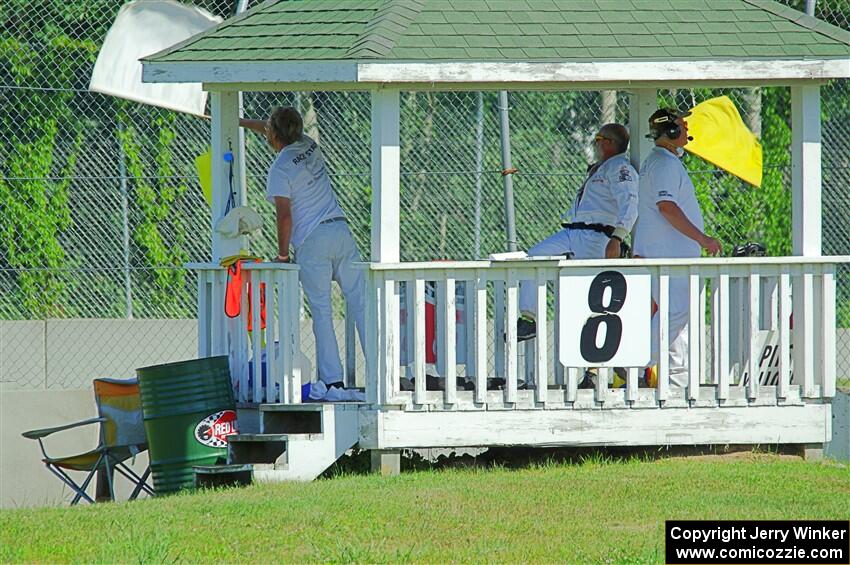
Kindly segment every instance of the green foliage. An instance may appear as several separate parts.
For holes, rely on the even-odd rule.
[[[176,117],[172,114],[162,114],[154,119],[157,140],[146,140],[136,129],[126,110],[127,103],[123,103],[118,115],[119,130],[118,137],[123,151],[128,172],[135,190],[132,202],[137,209],[138,220],[132,235],[133,239],[143,255],[145,264],[158,267],[147,272],[149,289],[148,304],[156,310],[166,307],[173,307],[181,304],[179,294],[184,292],[186,273],[181,267],[189,258],[185,249],[186,229],[178,215],[174,213],[174,204],[187,190],[187,185],[180,179],[176,179],[173,161],[173,145],[176,136],[174,128]],[[142,142],[151,142],[154,146],[154,165],[146,168],[141,146]]]
[[[74,86],[80,75],[80,65],[93,61],[98,47],[76,28],[72,34],[68,28],[47,23],[52,21],[69,22],[75,18],[74,8],[58,3],[49,3],[43,10],[56,11],[54,20],[25,18],[26,11],[34,9],[30,2],[12,0],[4,4],[0,28],[0,78],[5,83],[29,88],[17,91],[15,113],[27,117],[23,121],[14,118],[9,103],[0,104],[0,123],[3,133],[0,137],[0,155],[4,155],[0,170],[0,200],[4,208],[0,218],[0,256],[8,267],[15,269],[17,284],[13,286],[13,295],[4,298],[20,317],[62,316],[65,312],[60,304],[66,288],[58,269],[68,267],[68,259],[60,241],[61,233],[71,225],[68,192],[82,140],[84,117],[74,115],[67,106],[74,94],[68,91],[45,91],[37,87]]]
[[[66,254],[58,239],[62,231],[72,224],[68,204],[69,179],[75,164],[75,155],[73,151],[61,171],[62,178],[53,181],[49,178],[54,168],[54,158],[58,125],[55,119],[33,118],[32,125],[36,138],[31,142],[14,142],[5,167],[0,182],[0,202],[4,202],[4,212],[0,216],[0,246],[10,267],[20,269],[17,273],[17,301],[22,316],[41,318],[61,315],[56,306],[63,295],[64,287],[60,273],[54,270],[66,267]],[[81,136],[77,133],[74,150],[79,146]]]

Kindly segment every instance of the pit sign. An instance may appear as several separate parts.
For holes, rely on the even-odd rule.
[[[651,278],[649,271],[629,270],[628,274],[615,270],[595,271],[570,269],[563,269],[559,280],[559,298],[560,361],[566,367],[638,367],[648,365],[650,360],[650,330]]]

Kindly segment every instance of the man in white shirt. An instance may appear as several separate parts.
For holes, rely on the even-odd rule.
[[[641,166],[639,185],[639,209],[634,240],[635,257],[658,258],[699,258],[703,248],[711,255],[717,255],[721,250],[720,243],[704,233],[704,223],[694,187],[681,160],[683,149],[690,139],[685,119],[690,113],[681,114],[667,109],[658,109],[650,118],[650,135],[655,141],[655,146]],[[688,350],[689,293],[687,277],[671,277],[669,284],[669,350],[671,383],[677,386],[687,386],[686,362]],[[660,355],[658,340],[658,317],[656,312],[652,322],[652,364],[657,363]],[[654,280],[652,292],[654,312],[658,301],[658,282]]]
[[[295,249],[295,260],[300,267],[299,278],[309,304],[313,320],[318,376],[329,388],[343,388],[343,371],[333,324],[331,297],[331,280],[337,281],[352,311],[362,347],[365,336],[365,297],[364,274],[352,265],[361,259],[342,210],[334,194],[321,148],[315,141],[303,133],[303,121],[298,111],[291,107],[277,107],[266,122],[255,120],[240,120],[241,125],[265,134],[268,141],[277,154],[268,171],[266,198],[275,205],[277,222],[278,254],[274,261],[290,262],[290,245]]]
[[[629,140],[628,130],[621,124],[611,123],[601,127],[593,140],[596,162],[588,168],[588,174],[578,193],[570,210],[563,216],[563,229],[533,246],[528,252],[528,256],[554,256],[563,255],[579,259],[620,258],[622,245],[633,226],[637,213],[638,190],[637,183],[638,176],[627,155]],[[521,316],[517,324],[518,340],[522,341],[536,337],[535,306],[535,286],[529,281],[523,281],[520,288],[519,304]]]

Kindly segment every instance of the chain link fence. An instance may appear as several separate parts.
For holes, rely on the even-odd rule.
[[[182,265],[209,260],[209,210],[198,184],[193,160],[209,146],[209,122],[87,91],[87,85],[99,47],[121,4],[119,0],[48,1],[37,11],[26,0],[7,0],[0,16],[0,230],[0,388],[86,388],[94,376],[130,376],[134,367],[190,357],[196,353],[194,274]],[[401,186],[401,240],[403,260],[468,259],[506,250],[498,100],[496,92],[409,92],[401,96],[402,181]],[[554,231],[583,179],[593,134],[602,122],[627,121],[629,98],[625,92],[511,92],[510,113],[518,244],[524,250]],[[756,191],[695,157],[687,159],[710,230],[728,246],[747,241],[764,241],[773,256],[791,252],[790,158],[790,94],[788,88],[665,90],[659,99],[682,110],[721,93],[730,96],[764,145],[765,183]],[[265,117],[274,105],[293,105],[303,112],[306,132],[322,144],[340,201],[362,252],[369,250],[370,194],[370,102],[368,93],[248,93],[243,98],[245,117]],[[823,87],[824,253],[850,253],[850,231],[846,211],[850,206],[850,122],[846,119],[850,100],[848,81],[833,81]],[[272,154],[262,138],[246,131],[248,204],[264,216],[266,228],[255,242],[255,252],[265,257],[276,254],[273,209],[264,199],[265,176]],[[847,29],[850,0],[819,0],[816,15]],[[850,327],[850,273],[843,272],[839,284],[839,327]],[[206,0],[194,2],[217,16],[230,17],[234,10],[233,0]],[[839,366],[850,366],[850,341],[838,345]],[[305,333],[305,354],[312,358],[312,334]],[[802,10],[802,1],[787,0],[787,4]]]

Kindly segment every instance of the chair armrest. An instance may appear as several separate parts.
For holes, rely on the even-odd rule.
[[[57,432],[75,428],[96,423],[100,423],[106,420],[104,417],[97,417],[86,420],[51,428],[40,429],[27,431],[22,433],[22,436],[26,438],[35,440],[43,438]]]

